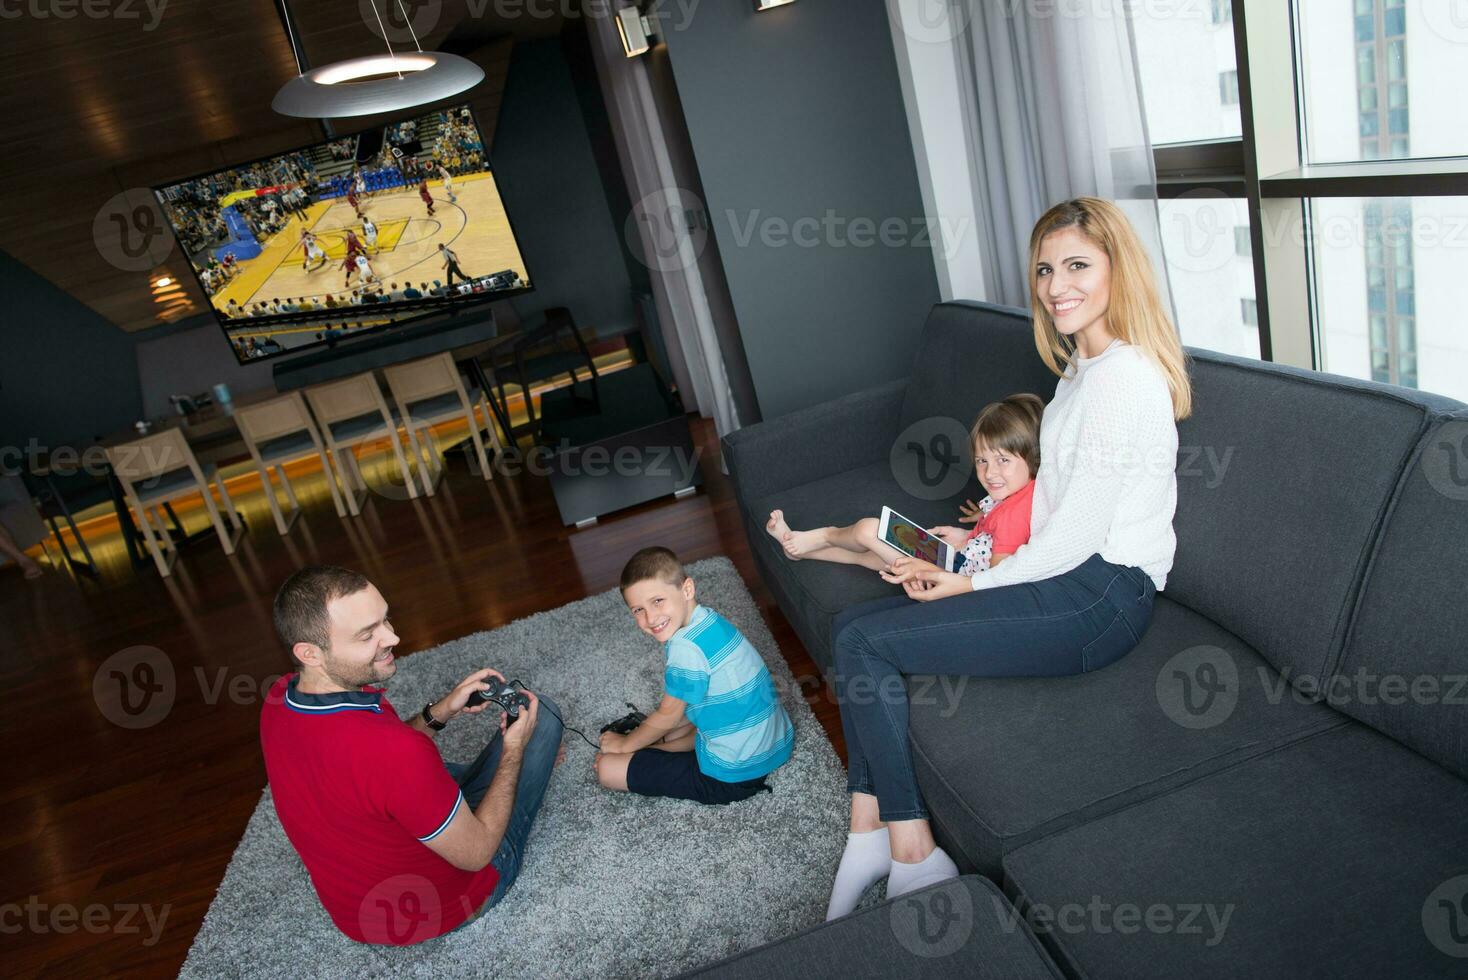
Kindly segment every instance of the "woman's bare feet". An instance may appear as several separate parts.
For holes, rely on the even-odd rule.
[[[791,530],[786,522],[782,510],[773,510],[766,525],[767,532],[783,547],[786,538],[791,534]]]

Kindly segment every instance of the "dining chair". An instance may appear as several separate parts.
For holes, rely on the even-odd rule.
[[[300,505],[285,468],[287,463],[315,456],[319,459],[338,517],[348,516],[340,488],[321,436],[301,394],[297,391],[266,401],[234,409],[234,419],[257,469],[276,526],[281,536],[286,536],[300,515]],[[283,514],[270,476],[273,467],[292,510],[288,521]]]
[[[197,494],[201,497],[225,554],[232,555],[244,527],[216,465],[199,463],[180,429],[171,429],[105,449],[108,461],[122,488],[129,506],[137,515],[147,548],[161,575],[167,578],[177,557],[177,546],[172,539],[162,510],[173,501]],[[212,494],[217,488],[233,528],[233,533],[226,529]]]
[[[340,473],[346,506],[352,516],[360,516],[360,505],[369,492],[355,453],[357,448],[369,442],[386,439],[390,445],[409,497],[416,500],[418,492],[398,438],[398,423],[383,398],[382,392],[373,373],[367,372],[348,378],[322,384],[306,389],[304,395]]]
[[[428,460],[438,463],[431,477],[424,471],[429,494],[445,471],[442,454],[436,450],[431,429],[437,423],[455,420],[466,420],[483,478],[488,481],[494,477],[481,433],[478,412],[482,408],[494,452],[504,454],[495,427],[495,419],[482,389],[467,390],[452,354],[445,352],[433,356],[385,368],[384,373],[399,414],[404,423],[411,449],[420,466],[424,466],[425,452]]]

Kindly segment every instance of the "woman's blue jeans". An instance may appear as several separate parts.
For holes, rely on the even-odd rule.
[[[1132,650],[1149,625],[1156,586],[1142,569],[1112,564],[1095,555],[1074,570],[1047,580],[980,591],[922,604],[903,595],[866,602],[844,611],[835,619],[835,683],[848,752],[848,790],[877,796],[882,821],[928,819],[913,768],[908,736],[909,703],[903,675],[952,675],[978,677],[1063,676],[1095,670],[1113,662]]]

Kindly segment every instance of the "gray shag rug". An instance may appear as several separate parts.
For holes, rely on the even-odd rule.
[[[733,564],[721,556],[690,566],[700,602],[728,617],[765,657],[796,730],[795,756],[769,779],[774,791],[723,808],[609,792],[597,786],[592,769],[593,749],[567,731],[565,761],[552,775],[519,878],[499,906],[458,932],[405,949],[359,945],[340,934],[325,913],[278,820],[268,788],[252,817],[180,973],[185,977],[460,977],[479,976],[636,978],[674,975],[820,923],[845,837],[847,809],[843,768],[808,706]],[[481,666],[493,667],[556,700],[566,721],[595,740],[600,725],[626,712],[625,701],[650,711],[661,694],[662,657],[655,643],[637,629],[616,590],[402,658],[387,690],[399,712],[417,708]],[[471,761],[495,724],[493,710],[478,718],[457,720],[437,740],[450,761]]]

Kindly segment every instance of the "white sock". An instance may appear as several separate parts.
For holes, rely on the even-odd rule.
[[[958,876],[958,868],[942,848],[937,846],[923,861],[913,864],[904,863],[893,860],[890,867],[886,897],[891,899]]]
[[[867,889],[887,875],[892,864],[888,830],[884,827],[873,831],[861,833],[849,833],[834,883],[826,916],[827,922],[853,912]]]

